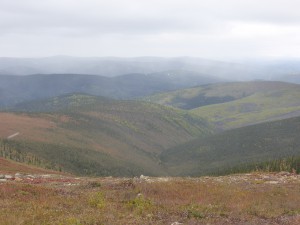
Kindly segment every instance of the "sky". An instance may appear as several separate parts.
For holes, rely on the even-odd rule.
[[[168,57],[187,56],[214,59],[224,59],[259,58],[269,57],[274,58],[300,58],[300,0],[294,0],[139,0],[4,0],[0,0],[0,57],[44,57],[58,55],[65,55],[86,57],[91,56],[115,56],[122,57],[155,56]]]

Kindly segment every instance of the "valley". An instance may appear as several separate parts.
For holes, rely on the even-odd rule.
[[[252,171],[256,168],[266,169],[264,165],[268,165],[274,161],[296,157],[296,161],[286,167],[288,171],[298,168],[298,137],[300,104],[299,100],[300,90],[299,85],[280,82],[255,81],[249,82],[209,84],[192,88],[158,94],[137,100],[118,100],[84,94],[67,94],[43,100],[35,100],[17,104],[8,111],[0,113],[2,124],[0,131],[3,155],[10,155],[14,159],[22,158],[27,164],[33,156],[39,158],[33,164],[49,168],[82,175],[99,176],[137,176],[141,174],[156,176],[170,175],[175,176],[194,176],[227,173],[242,171]],[[12,139],[6,138],[15,134]],[[273,168],[276,172],[279,167]]]
[[[179,0],[125,0],[100,1],[92,0],[46,0],[42,1],[32,0],[14,1],[0,0],[0,225],[300,225],[300,1],[244,0],[183,1]]]
[[[299,84],[276,81],[229,81],[188,71],[171,70],[149,74],[127,74],[115,77],[105,77],[88,75],[64,74],[17,76],[2,76],[0,102],[0,201],[3,208],[0,212],[0,224],[95,224],[205,224],[299,224],[298,190],[300,167],[299,137],[300,127],[300,88]],[[17,206],[20,215],[16,218],[13,213]]]
[[[80,174],[99,175],[131,176],[146,173],[152,175],[161,175],[165,174],[158,156],[161,152],[171,147],[199,136],[205,136],[213,132],[213,128],[205,120],[181,110],[173,109],[160,105],[135,101],[121,101],[79,94],[73,94],[42,101],[28,103],[27,107],[22,106],[23,112],[10,113],[6,112],[0,113],[0,117],[3,122],[0,131],[1,138],[5,140],[12,133],[18,132],[21,134],[6,141],[6,145],[22,153],[31,153],[64,169],[69,172],[75,172]]]
[[[300,86],[296,84],[268,81],[252,81],[250,82],[244,82],[224,83],[207,85],[154,95],[144,99],[148,101],[183,109],[186,109],[199,116],[207,119],[216,125],[220,130],[236,128],[272,120],[277,120],[291,117],[300,116]]]

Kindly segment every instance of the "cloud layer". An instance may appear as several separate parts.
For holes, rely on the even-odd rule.
[[[100,0],[0,0],[0,48],[1,56],[11,56],[26,57],[47,56],[61,54],[80,56],[143,56],[147,55],[160,56],[181,56],[185,55],[219,59],[253,57],[300,57],[300,1],[296,0],[242,0],[127,0],[112,0],[108,1]]]

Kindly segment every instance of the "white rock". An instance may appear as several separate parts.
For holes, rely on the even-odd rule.
[[[140,179],[146,180],[150,178],[147,176],[142,175],[141,174]]]
[[[277,174],[283,176],[287,176],[292,175],[288,172],[286,171],[282,171]]]
[[[15,176],[16,177],[22,178],[26,175],[20,173],[16,173]]]
[[[160,177],[156,179],[158,180],[156,181],[161,182],[168,182],[170,179],[166,177]]]
[[[274,184],[278,184],[280,182],[276,181],[268,181],[265,183]]]

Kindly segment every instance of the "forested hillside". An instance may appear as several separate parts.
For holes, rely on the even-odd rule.
[[[251,82],[244,82],[224,83],[207,85],[186,89],[179,90],[155,95],[145,98],[145,100],[161,104],[189,110],[197,115],[205,118],[212,122],[221,130],[235,128],[263,122],[267,121],[293,117],[300,115],[300,85],[281,82],[259,81],[253,81]]]
[[[72,94],[41,101],[34,102],[22,105],[22,112],[6,112],[0,113],[2,124],[0,128],[0,133],[2,140],[17,132],[19,136],[6,140],[6,146],[25,157],[29,154],[35,155],[46,164],[50,163],[50,167],[58,168],[64,171],[93,175],[124,175],[128,176],[144,174],[159,175],[167,174],[158,156],[161,152],[169,148],[193,139],[193,138],[210,134],[213,130],[209,123],[202,119],[187,112],[155,104],[136,101],[122,101],[79,94]]]
[[[24,76],[0,75],[1,82],[0,85],[0,108],[7,108],[15,105],[15,104],[38,99],[45,99],[65,94],[76,93],[82,93],[100,96],[104,96],[117,99],[131,99],[165,91],[175,90],[181,88],[191,87],[197,85],[220,82],[221,79],[194,72],[182,70],[172,70],[168,71],[155,73],[133,73],[115,77],[108,77],[95,75],[77,74],[41,74]]]
[[[247,172],[258,169],[267,170],[273,166],[274,171],[284,169],[291,170],[293,165],[295,169],[299,169],[300,143],[299,132],[300,134],[300,117],[293,118],[244,127],[226,131],[208,137],[200,138],[164,151],[161,155],[162,162],[170,169],[170,173],[174,175],[184,176],[189,175],[197,176],[207,174],[221,174],[233,172]],[[282,158],[286,158],[288,160],[281,160]]]

